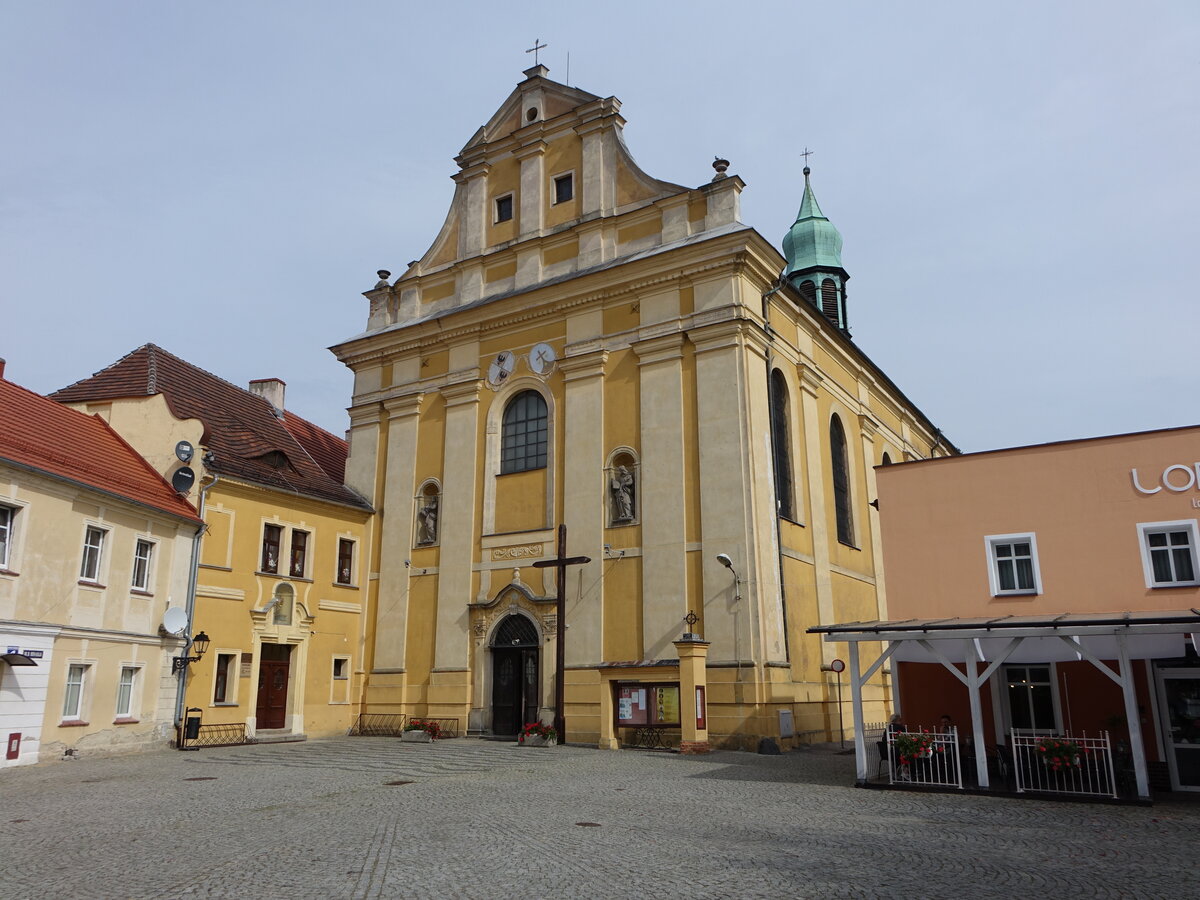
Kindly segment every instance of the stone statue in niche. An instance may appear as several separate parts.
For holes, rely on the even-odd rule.
[[[609,483],[609,488],[612,501],[612,520],[614,524],[630,522],[634,517],[634,503],[635,479],[633,471],[627,465],[618,465],[612,470]]]
[[[438,505],[439,499],[438,494],[434,492],[425,495],[422,503],[418,510],[418,545],[426,545],[435,543],[438,538]]]

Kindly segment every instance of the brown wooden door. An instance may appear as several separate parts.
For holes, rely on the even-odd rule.
[[[497,735],[516,735],[523,725],[537,720],[538,710],[538,649],[493,649],[493,684],[492,699],[493,717],[492,732]]]
[[[260,668],[256,714],[256,727],[260,729],[276,729],[284,727],[287,703],[288,684],[290,671],[290,647],[264,644]]]

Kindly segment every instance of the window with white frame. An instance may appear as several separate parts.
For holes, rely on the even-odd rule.
[[[1033,533],[1020,534],[992,535],[985,538],[988,554],[991,591],[994,596],[1032,594],[1041,593],[1040,575],[1037,562],[1036,537]]]
[[[89,525],[86,530],[80,574],[80,579],[85,581],[98,582],[100,573],[104,541],[106,536],[106,530]]]
[[[355,540],[343,538],[338,538],[337,570],[335,574],[335,583],[341,585],[353,585]]]
[[[13,532],[13,521],[15,517],[15,510],[11,507],[0,505],[0,570],[7,569],[9,565]]]
[[[234,689],[236,685],[234,675],[238,654],[219,652],[216,657],[214,689],[213,700],[214,704],[225,704],[234,702]]]
[[[154,547],[154,542],[140,539],[136,541],[132,575],[132,589],[149,593],[151,581],[151,565]]]
[[[89,666],[82,664],[71,664],[68,668],[65,690],[63,710],[63,719],[69,721],[80,720],[82,716],[86,676]]]
[[[1197,520],[1183,520],[1171,522],[1143,523],[1138,525],[1139,541],[1147,587],[1169,587],[1192,586],[1200,584],[1197,574],[1200,570],[1197,559]]]
[[[307,562],[308,532],[294,529],[291,534],[289,574],[297,579],[305,577]]]
[[[132,666],[122,666],[117,691],[116,719],[127,719],[133,717],[133,704],[138,673],[138,667]]]
[[[1053,732],[1057,730],[1057,723],[1055,693],[1051,665],[1004,666],[1007,689],[1006,697],[1011,727],[1016,730],[1030,732]]]

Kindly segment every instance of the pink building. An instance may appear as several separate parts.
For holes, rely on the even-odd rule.
[[[1147,797],[1154,788],[1200,791],[1200,528],[1200,426],[1001,450],[879,467],[877,476],[889,619],[820,627],[828,641],[846,641],[860,735],[862,670],[892,665],[895,708],[909,731],[936,730],[946,714],[958,731],[945,750],[963,770],[958,784],[994,785],[999,774],[1015,789]],[[868,740],[859,740],[859,778],[868,779]]]

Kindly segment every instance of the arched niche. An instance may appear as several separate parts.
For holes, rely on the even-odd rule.
[[[611,452],[607,460],[604,472],[607,513],[606,523],[608,527],[620,527],[639,524],[640,520],[640,505],[641,489],[640,460],[636,450],[622,445]]]

